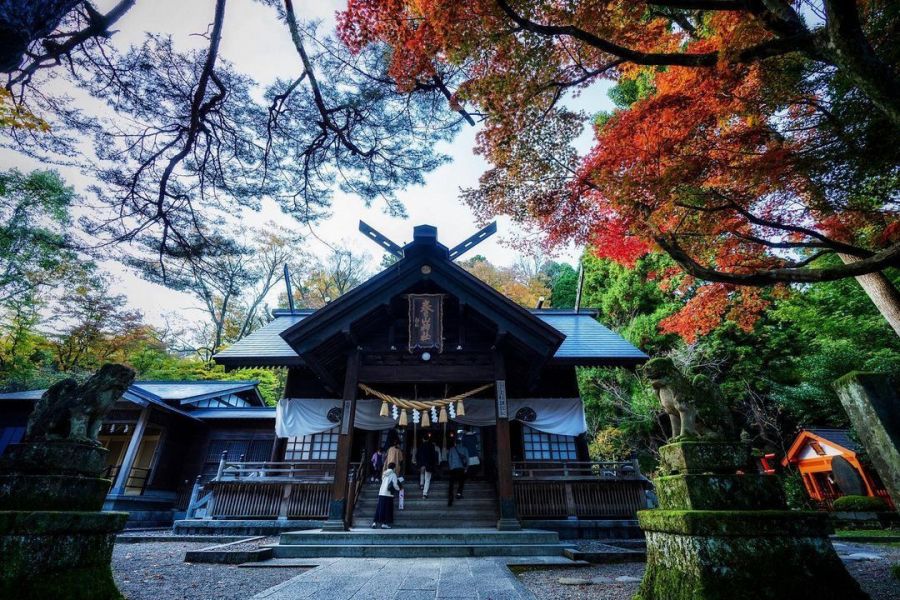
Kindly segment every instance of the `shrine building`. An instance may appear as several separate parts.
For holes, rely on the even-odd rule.
[[[596,309],[524,309],[454,262],[495,230],[492,225],[451,249],[439,242],[435,226],[415,226],[412,242],[400,247],[362,223],[361,230],[397,261],[346,294],[317,309],[275,309],[271,322],[213,357],[228,369],[254,367],[286,369],[286,386],[276,408],[263,406],[257,396],[210,401],[217,391],[205,390],[200,400],[167,402],[145,397],[125,398],[112,414],[120,418],[106,432],[119,451],[114,488],[133,503],[144,497],[148,511],[168,511],[185,532],[195,524],[225,521],[268,523],[283,531],[301,521],[335,531],[370,522],[378,489],[370,459],[376,448],[398,440],[405,456],[400,472],[417,493],[419,467],[413,458],[426,438],[434,442],[443,460],[451,443],[464,444],[471,458],[465,499],[447,507],[445,463],[436,472],[432,499],[412,498],[406,510],[397,512],[397,527],[488,526],[510,531],[529,523],[574,523],[605,519],[633,519],[636,511],[646,506],[646,482],[635,461],[591,462],[588,452],[585,416],[576,376],[577,367],[606,366],[636,367],[649,357],[603,325]],[[150,432],[154,435],[152,448],[141,438]],[[140,487],[132,471],[140,468]]]

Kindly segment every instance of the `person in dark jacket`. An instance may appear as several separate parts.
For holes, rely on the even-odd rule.
[[[469,458],[465,447],[455,442],[454,438],[450,437],[449,446],[447,456],[449,471],[449,485],[448,506],[452,506],[454,498],[454,483],[458,484],[458,488],[456,494],[456,499],[462,499],[465,480],[466,470]]]
[[[436,447],[428,436],[416,452],[416,463],[419,465],[420,471],[419,485],[422,490],[423,499],[427,499],[433,474],[437,468],[438,462],[438,452]]]

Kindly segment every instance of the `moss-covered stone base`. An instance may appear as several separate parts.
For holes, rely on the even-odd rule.
[[[25,511],[0,511],[0,553],[3,563],[0,573],[0,598],[34,599],[63,598],[75,600],[109,600],[122,598],[114,583],[110,563],[116,533],[123,528],[128,515],[124,513]]]
[[[688,474],[657,477],[654,481],[661,509],[722,510],[758,510],[778,508],[786,508],[783,492],[779,480],[775,477],[753,473],[746,474]]]
[[[867,597],[844,567],[828,540],[827,516],[814,513],[801,513],[786,511],[701,511],[656,510],[639,512],[639,519],[647,541],[647,568],[635,600],[795,600],[799,598],[814,598],[818,600],[861,600]]]
[[[750,458],[750,446],[739,442],[718,442],[695,440],[674,442],[660,447],[660,471],[667,475],[691,473],[709,473],[732,474],[746,467]]]

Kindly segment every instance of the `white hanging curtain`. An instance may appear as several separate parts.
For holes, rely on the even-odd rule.
[[[581,398],[526,398],[528,399],[508,399],[508,412],[510,421],[523,416],[522,422],[535,429],[545,433],[572,436],[586,432],[587,427]],[[328,418],[329,412],[336,417],[336,409],[340,410],[343,403],[338,399],[308,399],[287,398],[279,400],[276,411],[276,436],[281,437],[298,437],[329,431],[340,424]],[[391,416],[383,417],[379,416],[381,400],[358,399],[354,427],[365,430],[381,430],[396,427],[396,422]],[[471,426],[491,426],[496,424],[495,400],[472,398],[466,401],[466,416],[456,416],[452,421]]]

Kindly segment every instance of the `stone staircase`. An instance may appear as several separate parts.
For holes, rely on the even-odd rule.
[[[281,533],[279,544],[271,547],[273,559],[321,558],[327,557],[376,558],[483,557],[488,556],[511,557],[561,557],[570,546],[560,542],[557,533],[537,530],[508,531],[502,532],[495,529],[463,528],[443,528],[378,530],[357,528],[350,531],[340,532],[308,531]]]
[[[417,481],[408,479],[405,485],[405,510],[398,510],[395,498],[394,527],[399,529],[410,528],[494,528],[497,523],[497,496],[493,483],[478,481],[468,481],[465,485],[463,499],[455,499],[453,506],[447,507],[448,489],[448,481],[432,481],[428,500],[423,499]],[[377,496],[380,485],[375,483],[369,483],[364,486],[354,511],[354,527],[363,528],[371,525],[377,502]]]

